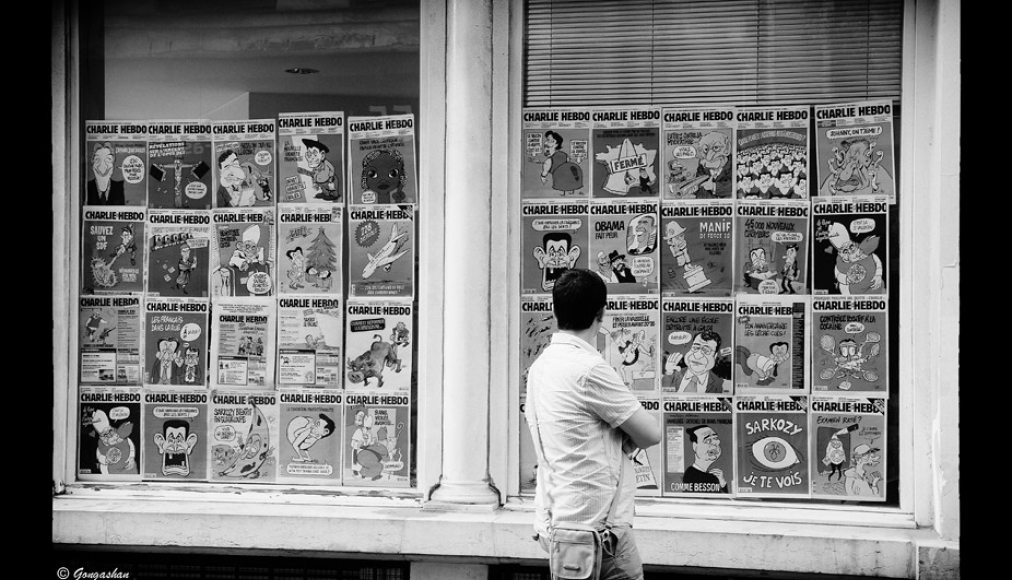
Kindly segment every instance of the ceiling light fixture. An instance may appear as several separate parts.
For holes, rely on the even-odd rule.
[[[287,73],[304,75],[307,74],[316,74],[320,72],[318,69],[309,68],[301,67],[294,67],[285,70]]]

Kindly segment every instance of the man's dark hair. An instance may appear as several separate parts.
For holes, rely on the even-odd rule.
[[[324,438],[334,433],[335,428],[335,424],[333,420],[328,416],[320,412],[319,418],[323,420],[328,431],[327,434],[322,436],[321,438]]]
[[[572,236],[566,232],[553,231],[546,233],[543,237],[543,248],[547,249],[548,242],[553,241],[567,241],[567,250],[572,244]]]
[[[559,330],[581,331],[589,328],[597,317],[603,313],[607,298],[607,289],[603,280],[597,274],[585,269],[568,269],[556,280],[552,290],[553,308]]]
[[[720,348],[721,342],[721,338],[719,334],[711,330],[704,330],[698,334],[702,341],[707,342],[712,341],[716,341],[716,346],[714,350],[714,355],[718,354]]]
[[[688,434],[689,438],[692,443],[698,443],[698,437],[696,433],[700,429],[709,427],[709,425],[702,424],[704,425],[699,425],[686,429],[686,433]]]
[[[171,420],[167,420],[163,425],[163,436],[166,435],[169,429],[178,428],[184,428],[188,434],[190,431],[190,426],[188,422],[184,420],[173,419]]]

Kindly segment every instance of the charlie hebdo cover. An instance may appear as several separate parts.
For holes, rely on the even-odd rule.
[[[211,141],[211,125],[209,120],[153,120],[147,122],[148,150],[148,207],[162,209],[211,209],[213,194],[212,183],[213,151]]]
[[[732,391],[734,322],[734,299],[666,298],[662,302],[661,346],[663,350],[660,361],[661,373],[661,389],[665,397],[679,395],[730,395]]]
[[[888,311],[886,298],[881,296],[848,296],[844,297],[815,297],[812,301],[812,393],[831,395],[845,395],[849,393],[869,396],[888,397],[889,393],[888,329],[887,318]]]
[[[278,167],[281,189],[277,198],[278,203],[343,203],[345,186],[344,113],[340,111],[310,112],[280,113],[277,120],[279,156]]]
[[[216,121],[211,124],[214,163],[213,174],[215,193],[213,207],[217,208],[274,206],[276,189],[275,122],[272,118],[252,120]]]
[[[209,395],[207,391],[188,391],[145,389],[143,403],[144,421],[143,456],[144,466],[143,475],[145,480],[207,481],[208,421],[208,409]]]
[[[640,294],[660,294],[659,278],[660,270],[658,245],[659,239],[659,201],[644,199],[629,200],[592,200],[589,204],[589,257],[590,269],[598,274],[607,284],[609,293]]]
[[[413,330],[413,303],[409,300],[372,300],[348,299],[347,313],[345,390],[358,392],[409,393],[411,388],[411,376],[413,372],[413,353],[415,337]]]
[[[733,165],[736,127],[735,111],[734,107],[695,109],[691,108],[663,109],[663,145],[661,169],[664,176],[664,185],[662,196],[666,199],[729,199],[734,197],[736,172]]]
[[[592,151],[594,155],[592,196],[598,198],[651,197],[657,199],[663,184],[659,173],[660,134],[661,128],[659,108],[647,107],[593,110],[591,114],[592,128]]]
[[[83,205],[94,206],[110,205],[142,207],[147,206],[147,125],[142,121],[85,121],[85,167],[83,173],[85,181]]]
[[[375,206],[349,205],[348,240],[348,272],[350,296],[375,298],[396,297],[412,297],[414,293],[415,249],[414,205],[393,205]]]
[[[418,174],[415,153],[415,139],[414,118],[412,114],[369,117],[348,117],[349,151],[349,165],[348,178],[351,204],[418,204]],[[462,168],[461,175],[467,170]]]
[[[208,298],[208,278],[212,229],[210,211],[165,210],[149,210],[146,251],[147,255],[147,273],[146,280],[147,296]]]
[[[736,110],[737,129],[736,159],[737,187],[737,197],[741,199],[808,199],[810,195],[809,174],[809,151],[810,147],[809,124],[809,107],[805,106],[789,107],[758,107],[740,108]]]
[[[611,295],[607,302],[604,319],[600,327],[596,342],[597,349],[608,363],[614,367],[625,384],[640,398],[656,398],[658,394],[658,350],[657,339],[659,334],[660,312],[660,297],[647,295]]]
[[[82,296],[79,300],[79,349],[80,359],[79,376],[81,384],[92,385],[140,385],[143,379],[140,369],[141,325],[140,295],[129,296]]]
[[[210,293],[213,300],[222,297],[273,296],[276,275],[275,256],[276,245],[274,208],[237,208],[212,210],[213,228],[210,263]]]
[[[588,203],[584,201],[524,201],[521,206],[522,222],[522,240],[521,293],[526,294],[550,293],[557,278],[568,269],[587,268],[589,230],[588,225]]]
[[[818,196],[885,196],[891,204],[896,201],[895,180],[895,163],[893,133],[893,113],[891,100],[878,101],[866,101],[819,106],[815,107],[816,147],[819,181]]]
[[[810,203],[802,200],[793,201],[739,200],[736,205],[734,257],[737,264],[734,269],[735,289],[739,293],[770,295],[775,294],[808,294],[808,250]]]
[[[277,478],[278,482],[283,483],[336,485],[340,484],[343,472],[341,460],[343,441],[343,394],[339,392],[292,390],[279,391],[280,409],[279,455],[280,461]]]
[[[734,433],[731,397],[709,398],[690,396],[663,402],[663,453],[664,459],[663,496],[698,496],[721,495],[726,497],[734,492]]]
[[[682,201],[662,201],[661,206],[661,226],[660,267],[661,293],[667,296],[730,296],[736,271],[733,265],[733,238],[734,204],[733,200],[686,200]]]
[[[240,391],[216,390],[212,392],[209,416],[209,446],[208,469],[211,482],[274,483],[278,469],[279,415],[278,393],[271,391]]]
[[[184,387],[202,388],[208,385],[207,369],[208,317],[209,306],[206,300],[152,297],[145,300],[144,331],[144,386],[172,385]]]
[[[78,477],[83,480],[126,481],[136,481],[140,479],[142,417],[141,412],[141,388],[131,388],[88,387],[83,386],[79,389],[80,429],[78,436]]]
[[[350,486],[408,487],[410,483],[410,399],[407,394],[375,393],[346,393],[344,411],[343,485]]]
[[[736,478],[735,493],[739,497],[810,498],[809,469],[811,457],[808,453],[810,434],[808,416],[808,396],[771,395],[740,396],[734,396],[734,422],[736,431],[735,450]]]
[[[81,294],[113,294],[142,293],[144,286],[144,269],[145,263],[144,246],[145,208],[118,207],[86,207],[83,212],[82,237],[82,251]]]
[[[521,171],[522,199],[545,198],[588,197],[590,188],[590,109],[529,108],[523,111],[523,142],[524,160]]]
[[[278,207],[278,262],[281,274],[278,284],[278,295],[321,294],[340,296],[343,291],[343,275],[342,258],[344,241],[343,228],[344,207],[340,205],[295,205],[285,204]]]
[[[295,387],[337,389],[342,388],[342,372],[345,364],[343,354],[344,310],[341,297],[337,296],[283,296],[278,298],[277,371],[278,387]]]
[[[235,388],[274,389],[275,338],[276,310],[273,300],[269,298],[246,297],[242,298],[222,298],[215,302],[211,318],[211,384],[213,388]]]
[[[826,499],[839,499],[855,501],[886,501],[886,420],[887,406],[885,400],[854,397],[825,397],[813,396],[811,414],[812,445],[809,449],[812,497]]]
[[[525,397],[527,377],[530,367],[544,349],[551,341],[551,335],[558,331],[552,303],[552,297],[545,295],[522,295],[520,309],[520,383],[521,399]]]
[[[739,295],[736,302],[734,372],[735,394],[748,394],[765,392],[784,392],[803,393],[809,391],[810,383],[809,374],[810,346],[809,297],[765,296]]]
[[[812,209],[813,217],[812,262],[813,294],[820,295],[828,294],[861,295],[887,293],[888,270],[888,225],[888,201],[883,197],[813,198]]]

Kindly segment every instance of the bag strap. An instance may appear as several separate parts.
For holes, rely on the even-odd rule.
[[[530,408],[535,427],[534,434],[535,443],[541,451],[541,458],[547,465],[548,461],[544,448],[540,432],[540,422],[537,412],[536,397],[534,391],[528,383],[528,399],[526,404]],[[610,521],[615,516],[617,504],[617,497],[621,489],[623,482],[625,468],[626,458],[620,447],[620,467],[617,486],[611,500],[608,514],[605,519],[605,528],[610,528]],[[545,492],[550,512],[552,503],[550,492],[550,486],[546,486]],[[554,517],[550,515],[550,524],[553,523]],[[550,468],[546,477],[552,472]]]

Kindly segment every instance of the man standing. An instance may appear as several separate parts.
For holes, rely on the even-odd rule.
[[[584,269],[571,269],[561,274],[553,288],[553,308],[559,330],[529,370],[525,411],[538,457],[535,528],[543,548],[548,551],[552,526],[563,522],[589,525],[605,531],[604,552],[600,578],[605,579],[643,579],[642,565],[631,531],[634,512],[635,476],[630,457],[638,448],[645,449],[660,442],[661,433],[657,420],[645,411],[618,374],[592,345],[603,320],[607,294],[605,283],[597,274]]]
[[[92,155],[92,170],[94,178],[87,183],[86,205],[125,205],[125,196],[124,181],[113,179],[113,175],[115,167],[115,151],[111,143],[105,142],[95,145]]]

